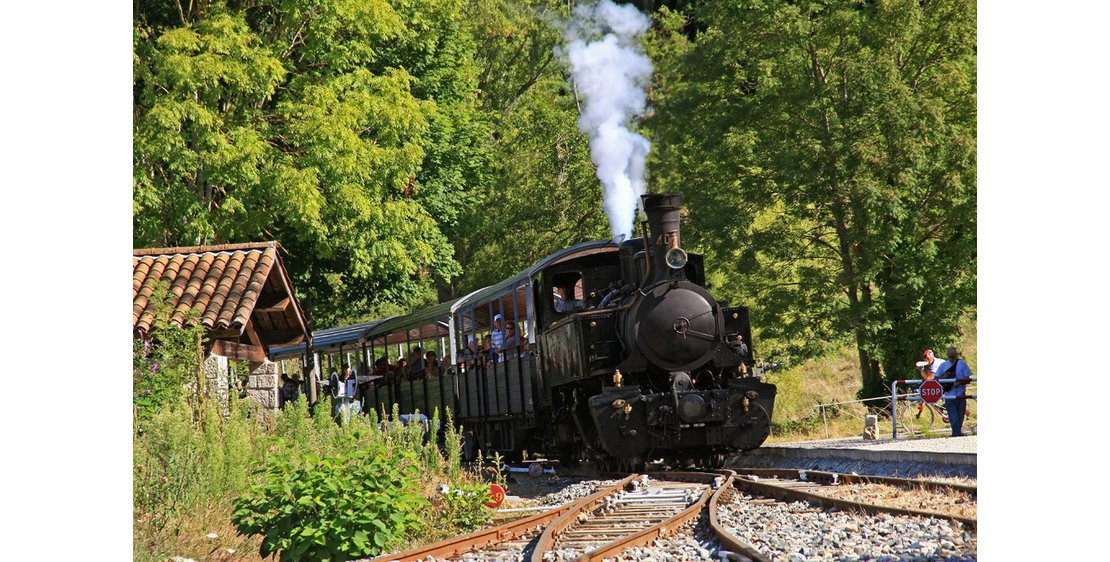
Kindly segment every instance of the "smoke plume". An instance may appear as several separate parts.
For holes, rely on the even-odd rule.
[[[650,60],[640,50],[636,39],[650,28],[651,20],[631,5],[617,5],[609,0],[575,6],[572,19],[564,28],[565,50],[576,91],[583,101],[578,127],[589,139],[592,160],[603,188],[603,205],[609,220],[614,240],[618,242],[631,236],[641,195],[645,192],[645,165],[650,146],[649,140],[629,129],[646,108],[646,91],[653,69]]]

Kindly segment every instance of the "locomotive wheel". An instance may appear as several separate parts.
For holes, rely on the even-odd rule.
[[[762,406],[752,402],[747,413],[737,412],[733,419],[737,426],[736,432],[730,442],[734,448],[745,451],[757,448],[766,440],[770,432],[770,417]]]

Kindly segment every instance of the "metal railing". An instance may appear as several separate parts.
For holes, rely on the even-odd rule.
[[[864,411],[862,416],[857,416],[861,423],[864,422],[866,416],[878,412],[885,411],[886,407],[885,402],[891,400],[891,397],[881,396],[872,398],[836,402],[819,404],[815,406],[819,411],[823,425],[826,440],[830,438],[828,422],[828,413],[831,411],[836,412],[853,413],[844,406],[855,404],[860,404],[865,406]],[[877,401],[883,402],[883,406],[873,407],[867,407],[865,403]]]
[[[896,380],[891,383],[891,393],[892,439],[897,439],[897,426],[898,422],[897,409],[897,400],[917,401],[922,399],[917,391],[899,397],[897,394],[897,386],[903,384],[917,384],[924,383],[926,379],[904,379],[902,380]],[[959,378],[929,379],[941,384],[948,383],[954,383],[966,386],[978,381],[976,377]],[[973,394],[966,394],[965,388],[965,394],[957,395],[951,395],[947,392],[944,392],[943,398],[947,400],[952,399],[967,399],[965,398],[977,399],[977,395]]]
[[[891,439],[897,439],[897,425],[899,421],[897,407],[898,401],[919,401],[920,397],[916,390],[902,394],[894,393],[890,396],[883,396],[871,398],[824,403],[819,403],[814,406],[821,418],[825,439],[831,438],[829,427],[829,418],[842,417],[846,414],[859,421],[862,427],[867,415],[881,415],[886,411],[892,416],[892,424]],[[895,382],[894,389],[897,383],[909,384],[923,382],[920,380],[903,380]],[[974,377],[960,380],[965,384],[972,384],[977,380]],[[977,394],[966,394],[955,398],[977,398]],[[862,411],[849,407],[853,405],[863,405]],[[939,382],[949,382],[949,379],[935,379]],[[886,436],[885,431],[881,435]]]

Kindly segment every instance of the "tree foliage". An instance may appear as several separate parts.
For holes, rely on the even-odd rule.
[[[323,326],[407,310],[503,279],[558,248],[607,235],[607,229],[586,140],[576,128],[579,101],[558,53],[560,26],[571,6],[559,0],[259,0],[198,3],[154,2],[137,7],[134,37],[134,225],[136,245],[186,245],[276,238],[287,250],[296,289]],[[652,142],[650,189],[683,191],[687,201],[686,242],[706,255],[710,281],[721,298],[753,306],[762,353],[803,359],[852,340],[858,349],[866,394],[882,388],[881,371],[900,376],[923,346],[943,346],[975,301],[975,4],[966,0],[812,1],[742,0],[734,2],[637,2],[655,17],[655,30],[645,46],[655,65],[650,118],[643,129]]]
[[[653,96],[656,188],[683,189],[693,210],[690,238],[709,255],[714,279],[725,293],[753,305],[764,337],[799,357],[817,353],[819,345],[851,334],[858,346],[865,395],[882,392],[881,363],[890,377],[904,373],[922,347],[949,341],[958,329],[958,319],[975,303],[975,3],[963,0],[857,2],[845,0],[813,1],[747,0],[703,3],[694,15],[704,29],[691,43],[679,36],[666,43],[672,51]]]
[[[551,252],[578,242],[606,237],[609,229],[601,205],[601,189],[593,170],[587,139],[577,130],[578,98],[565,77],[566,69],[556,50],[561,43],[560,22],[569,16],[569,5],[557,0],[546,0],[533,5],[513,0],[482,0],[473,3],[467,15],[476,23],[474,31],[478,46],[479,87],[482,105],[492,121],[488,188],[482,193],[479,203],[464,213],[454,243],[457,257],[465,272],[445,294],[457,297],[473,288],[496,282],[521,270]]]
[[[395,313],[465,292],[515,272],[559,247],[604,235],[604,218],[585,140],[576,129],[577,100],[554,49],[559,43],[558,21],[570,12],[564,2],[385,0],[266,0],[258,2],[154,3],[138,7],[134,37],[135,71],[134,231],[136,245],[187,245],[278,238],[290,255],[288,263],[298,292],[323,325]]]
[[[136,245],[188,245],[278,238],[293,258],[288,260],[298,289],[325,323],[374,311],[385,303],[411,305],[429,301],[434,280],[448,280],[460,272],[443,229],[453,224],[484,181],[486,121],[477,104],[472,35],[463,26],[461,1],[285,0],[280,1],[199,3],[185,13],[176,2],[137,7],[135,31],[134,237]]]

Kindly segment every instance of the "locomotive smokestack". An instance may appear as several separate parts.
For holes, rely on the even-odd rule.
[[[648,219],[650,238],[645,249],[651,253],[652,269],[652,280],[656,281],[672,277],[684,277],[682,268],[686,262],[686,255],[680,246],[680,213],[683,198],[681,193],[670,193],[666,194],[646,194],[642,196],[642,207]]]

